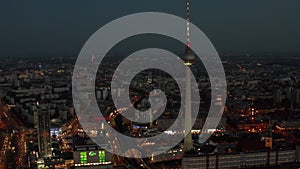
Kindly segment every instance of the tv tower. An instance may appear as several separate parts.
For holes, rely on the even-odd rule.
[[[184,60],[186,67],[186,84],[185,103],[185,132],[188,132],[184,140],[184,152],[188,152],[194,149],[191,132],[190,129],[192,128],[191,123],[192,123],[192,119],[191,114],[192,116],[191,109],[191,72],[190,67],[194,62],[195,57],[190,47],[191,47],[190,40],[190,0],[186,0],[186,31],[187,41],[185,53]]]

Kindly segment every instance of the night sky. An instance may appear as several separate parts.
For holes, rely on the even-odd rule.
[[[139,12],[147,12],[152,11],[170,13],[181,17],[185,17],[185,0],[93,0],[83,1],[75,0],[29,1],[1,0],[0,5],[0,56],[65,56],[77,56],[86,40],[97,30],[102,26],[112,20],[128,14]],[[237,0],[211,0],[207,1],[195,0],[191,0],[191,21],[201,29],[210,39],[220,53],[232,52],[237,53],[272,53],[295,54],[300,53],[300,0],[252,0],[245,1]]]

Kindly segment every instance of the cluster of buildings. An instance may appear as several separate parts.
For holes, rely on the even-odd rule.
[[[198,70],[195,74],[202,74],[198,84],[201,98],[200,109],[191,133],[195,149],[195,153],[187,154],[183,151],[184,142],[179,143],[177,147],[157,157],[150,158],[147,165],[154,165],[172,160],[179,161],[183,168],[196,168],[200,166],[204,168],[246,168],[256,164],[260,166],[270,165],[268,166],[282,165],[286,163],[297,163],[299,158],[297,146],[300,142],[299,131],[300,85],[299,80],[300,72],[297,66],[287,63],[283,65],[274,61],[257,57],[240,60],[231,59],[224,57],[224,67],[226,72],[228,91],[228,97],[223,116],[217,128],[205,132],[214,133],[205,145],[197,145],[198,136],[201,132],[210,104],[210,82],[202,68],[196,64],[191,66]],[[126,160],[109,153],[93,143],[87,135],[100,138],[106,136],[105,130],[100,123],[98,128],[91,128],[84,131],[79,122],[72,104],[71,84],[73,67],[71,63],[55,63],[46,63],[34,61],[30,62],[25,60],[20,63],[1,67],[0,87],[2,100],[11,108],[11,113],[15,114],[23,122],[27,132],[26,145],[29,166],[49,167],[62,168],[67,167],[87,168],[92,167],[113,168],[113,166],[132,165],[146,165],[141,162]],[[134,107],[141,109],[149,108],[148,93],[154,89],[159,88],[166,93],[167,97],[166,109],[162,115],[151,123],[146,124],[131,122],[123,118],[116,120],[122,111],[127,111],[126,107],[116,110],[111,96],[124,97],[122,89],[111,90],[110,83],[115,63],[102,64],[102,68],[98,73],[96,80],[95,96],[106,122],[121,128],[123,133],[135,137],[150,137],[161,133],[176,134],[176,131],[167,130],[176,120],[180,106],[180,90],[171,76],[157,70],[143,71],[135,77],[131,85],[130,96]],[[137,118],[146,118],[135,112],[131,114]],[[100,117],[91,117],[91,121],[101,121]],[[290,58],[292,63],[294,58]]]

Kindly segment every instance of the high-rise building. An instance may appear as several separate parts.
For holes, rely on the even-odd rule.
[[[275,90],[274,91],[273,96],[274,100],[274,104],[276,104],[281,103],[282,99],[282,89],[277,89]]]
[[[39,105],[39,103],[37,103],[38,109],[36,113],[37,113],[37,120],[38,126],[37,124],[38,138],[39,156],[42,157],[46,157],[51,156],[51,150],[50,125],[50,114],[49,110],[48,105],[45,104]]]
[[[294,97],[295,103],[296,105],[300,105],[300,89],[296,89],[295,92],[295,99]]]

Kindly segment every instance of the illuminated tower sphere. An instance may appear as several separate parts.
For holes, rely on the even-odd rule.
[[[195,56],[190,47],[190,45],[188,45],[186,46],[185,55],[183,59],[185,63],[185,65],[190,66],[194,63],[195,57]]]

